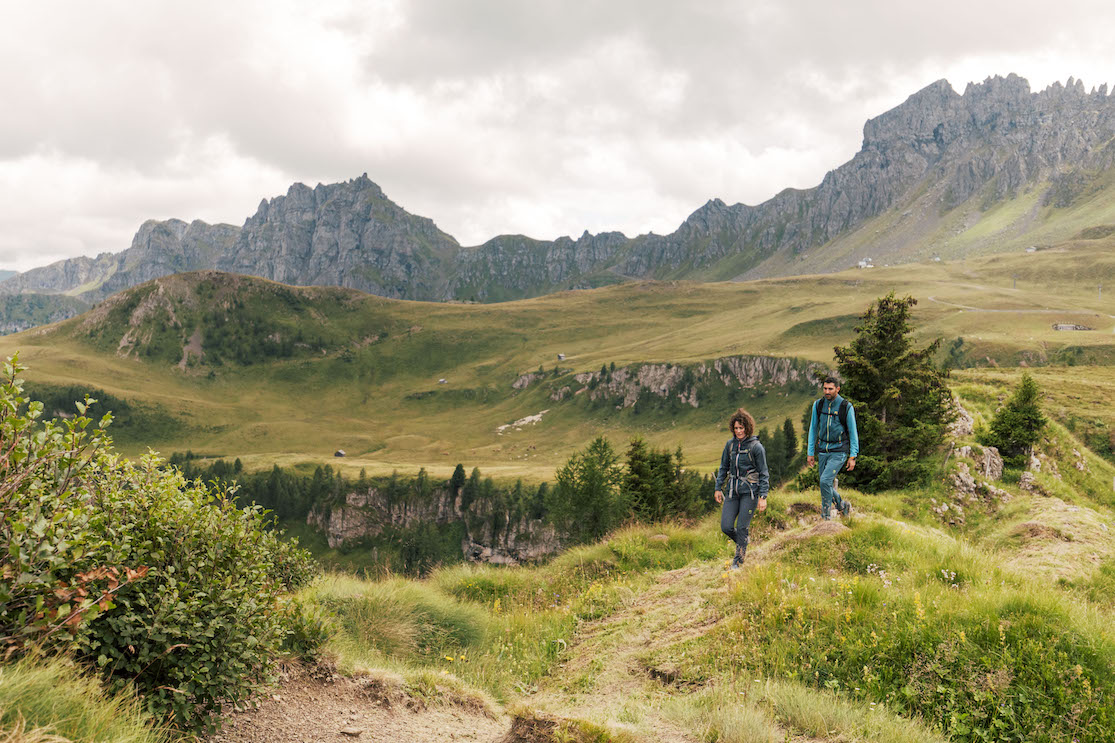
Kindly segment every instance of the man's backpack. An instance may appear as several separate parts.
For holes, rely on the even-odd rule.
[[[850,405],[847,399],[842,398],[837,414],[840,423],[846,435],[848,432],[848,410]],[[820,406],[824,399],[823,397],[815,401],[813,407],[813,415],[819,419],[819,415],[826,414],[821,412]]]

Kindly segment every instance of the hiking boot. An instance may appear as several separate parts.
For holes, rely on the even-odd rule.
[[[743,565],[745,557],[745,552],[742,546],[737,544],[735,554],[730,567],[731,570],[739,569]]]
[[[840,508],[840,512],[842,516],[846,518],[850,515],[851,511],[851,504],[847,499],[843,499]]]

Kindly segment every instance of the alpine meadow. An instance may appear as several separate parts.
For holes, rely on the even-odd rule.
[[[863,149],[812,190],[786,190],[755,208],[709,201],[671,236],[588,235],[548,242],[504,235],[471,249],[391,202],[366,176],[266,200],[244,226],[145,222],[129,251],[47,265],[0,281],[13,334],[0,336],[0,551],[0,743],[121,743],[439,740],[577,743],[1115,741],[1115,292],[1114,102],[1074,81],[1035,94],[1013,74],[955,92],[942,80],[866,124]],[[770,484],[765,510],[755,512],[743,567],[735,565],[713,495],[730,416],[742,407],[753,416]],[[806,462],[811,407],[828,375],[837,376],[858,420],[859,463],[837,479],[851,512],[823,519],[817,471]]]

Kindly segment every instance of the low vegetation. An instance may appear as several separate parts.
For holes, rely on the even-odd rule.
[[[86,668],[97,669],[112,693],[133,689],[142,694],[142,706],[152,715],[184,731],[211,728],[222,703],[240,701],[271,680],[274,660],[295,628],[306,624],[299,605],[287,602],[285,594],[310,580],[317,571],[308,554],[266,529],[259,509],[240,509],[220,491],[188,483],[177,472],[164,470],[154,455],[133,463],[116,455],[103,433],[112,418],[107,415],[96,424],[84,414],[93,400],[79,403],[74,417],[41,422],[43,405],[23,397],[18,359],[6,362],[0,382],[0,511],[0,551],[6,558],[0,572],[0,650],[7,658],[33,655],[41,651],[68,651]]]
[[[220,705],[241,703],[273,679],[276,659],[297,657],[350,673],[391,673],[416,700],[461,699],[492,714],[512,709],[517,724],[558,740],[631,740],[665,728],[707,740],[1038,741],[1115,740],[1115,639],[1111,632],[1115,465],[1084,445],[1110,430],[1111,418],[1097,403],[1113,388],[1104,371],[1076,378],[1078,367],[1032,369],[1034,386],[1006,369],[955,370],[950,390],[935,370],[944,357],[924,335],[882,322],[891,310],[905,323],[914,302],[889,297],[843,339],[849,382],[844,391],[865,409],[864,438],[897,444],[877,451],[859,491],[842,478],[857,513],[842,524],[817,525],[817,490],[776,489],[752,531],[754,548],[743,571],[725,570],[729,551],[710,508],[710,484],[684,461],[669,422],[645,437],[586,435],[580,418],[557,427],[567,444],[545,455],[561,466],[552,486],[495,468],[497,480],[460,465],[394,478],[331,468],[190,456],[174,458],[184,475],[152,455],[129,462],[116,454],[82,401],[73,417],[43,422],[43,407],[27,401],[12,363],[5,389],[1,486],[12,496],[4,520],[3,549],[15,559],[0,574],[0,632],[10,657],[0,668],[0,712],[7,730],[29,731],[26,740],[135,740],[127,730],[97,734],[70,728],[13,693],[9,680],[54,674],[83,687],[92,706],[74,716],[130,719],[153,740],[210,727]],[[468,505],[497,503],[499,515],[551,519],[578,545],[541,565],[503,567],[460,563],[460,534],[448,529],[390,534],[375,554],[413,577],[378,570],[318,577],[302,549],[278,539],[271,526],[301,522],[312,509],[372,483],[401,499],[429,499],[437,488],[459,489]],[[1040,472],[1019,468],[1013,443],[995,438],[1009,459],[1001,480],[981,470],[982,442],[1020,402],[1040,407],[1049,420],[1029,437]],[[769,389],[745,393],[766,401],[768,459],[788,478],[800,468],[800,432],[793,426],[810,394]],[[458,402],[507,421],[561,402],[530,386],[514,394],[488,392]],[[299,351],[282,362],[262,364],[258,376],[302,384],[319,354]],[[941,446],[949,392],[958,393],[977,429]],[[678,412],[683,429],[700,420],[715,456],[727,434],[709,410]],[[442,424],[445,410],[435,394],[401,403]],[[322,355],[341,378],[367,361],[359,349],[349,358]],[[394,396],[418,393],[401,367],[383,379]],[[527,439],[512,427],[496,438],[465,434],[509,448]],[[180,390],[224,382],[190,371],[188,362]],[[902,373],[871,381],[868,376],[898,358]],[[423,332],[398,326],[391,343]],[[890,345],[868,343],[875,325]],[[476,379],[495,373],[477,358]],[[363,543],[347,556],[371,553]],[[219,374],[240,363],[226,358]]]

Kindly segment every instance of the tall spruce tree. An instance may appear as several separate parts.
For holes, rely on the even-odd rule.
[[[788,461],[792,463],[796,459],[799,452],[799,443],[794,425],[792,419],[788,417],[784,420],[783,431],[787,453]]]
[[[555,524],[574,540],[585,541],[601,537],[620,522],[626,512],[621,499],[620,487],[623,479],[623,469],[615,452],[606,438],[600,436],[583,450],[574,453],[563,467],[557,471],[555,487],[547,493],[547,510]]]
[[[1028,373],[1024,373],[1018,386],[1011,397],[995,415],[990,425],[990,429],[979,437],[981,442],[990,446],[995,446],[1008,464],[1019,466],[1024,464],[1033,446],[1039,439],[1046,420],[1040,409],[1040,390],[1037,384]]]
[[[942,442],[947,424],[953,417],[950,392],[946,383],[947,374],[934,365],[932,359],[940,344],[940,338],[921,349],[914,349],[911,338],[910,311],[917,301],[912,297],[898,298],[892,292],[868,307],[855,331],[856,335],[850,345],[834,348],[838,370],[843,380],[841,394],[855,404],[860,450],[854,471],[841,474],[841,481],[868,492],[905,486],[928,477],[930,467],[926,459]]]

